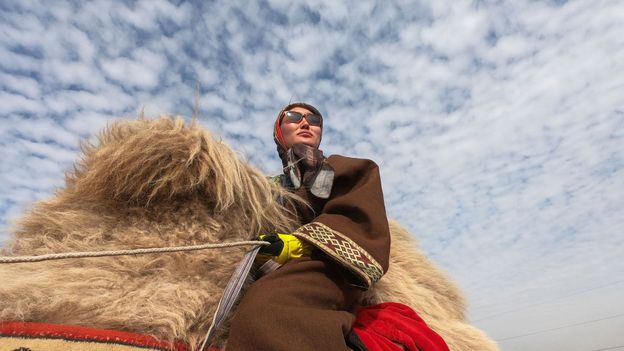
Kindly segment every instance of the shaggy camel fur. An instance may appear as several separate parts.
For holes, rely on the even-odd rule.
[[[58,252],[108,250],[230,242],[254,239],[258,234],[271,231],[290,232],[300,224],[276,199],[281,197],[288,202],[299,200],[283,190],[254,168],[239,160],[229,147],[195,123],[186,125],[180,117],[115,122],[101,133],[97,143],[82,145],[83,157],[66,176],[66,186],[58,190],[51,199],[39,202],[18,221],[11,239],[0,255],[38,255]],[[0,265],[0,320],[17,320],[74,325],[142,333],[168,340],[183,340],[196,348],[209,326],[219,298],[234,267],[247,249],[239,247],[179,253],[76,259]],[[464,301],[455,285],[425,257],[409,234],[395,223],[391,223],[393,242],[389,271],[376,287],[367,293],[365,303],[391,301],[402,302],[414,308],[447,342],[452,350],[497,350],[496,345],[481,332],[466,323]]]

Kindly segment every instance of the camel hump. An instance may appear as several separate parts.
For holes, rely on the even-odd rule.
[[[113,122],[99,134],[97,143],[83,143],[82,148],[83,155],[66,178],[68,190],[80,195],[82,199],[91,198],[96,201],[107,200],[115,200],[143,205],[158,201],[195,194],[204,194],[218,192],[231,192],[232,185],[222,181],[218,182],[214,178],[229,179],[239,171],[227,161],[235,158],[235,154],[227,145],[216,139],[207,131],[196,123],[185,123],[183,118],[164,116],[156,119],[143,118]]]

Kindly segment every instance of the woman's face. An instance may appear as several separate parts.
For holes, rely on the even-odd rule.
[[[286,118],[283,118],[281,124],[281,128],[287,150],[293,145],[298,143],[305,144],[318,149],[320,143],[322,130],[321,126],[311,126],[304,117],[298,123],[288,122]],[[313,112],[301,107],[295,107],[288,110],[300,113],[305,116]]]

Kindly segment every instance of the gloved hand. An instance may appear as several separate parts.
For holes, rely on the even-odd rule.
[[[311,250],[312,249],[311,245],[299,239],[291,234],[265,234],[259,236],[259,240],[268,241],[272,244],[261,247],[256,262],[262,264],[271,259],[282,265],[289,261],[290,259],[310,256]]]

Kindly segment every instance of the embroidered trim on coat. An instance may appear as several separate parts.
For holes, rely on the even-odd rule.
[[[301,237],[311,242],[331,256],[355,272],[365,280],[367,287],[376,282],[383,276],[383,270],[380,264],[364,249],[345,235],[319,222],[312,222],[298,228],[292,235]]]

